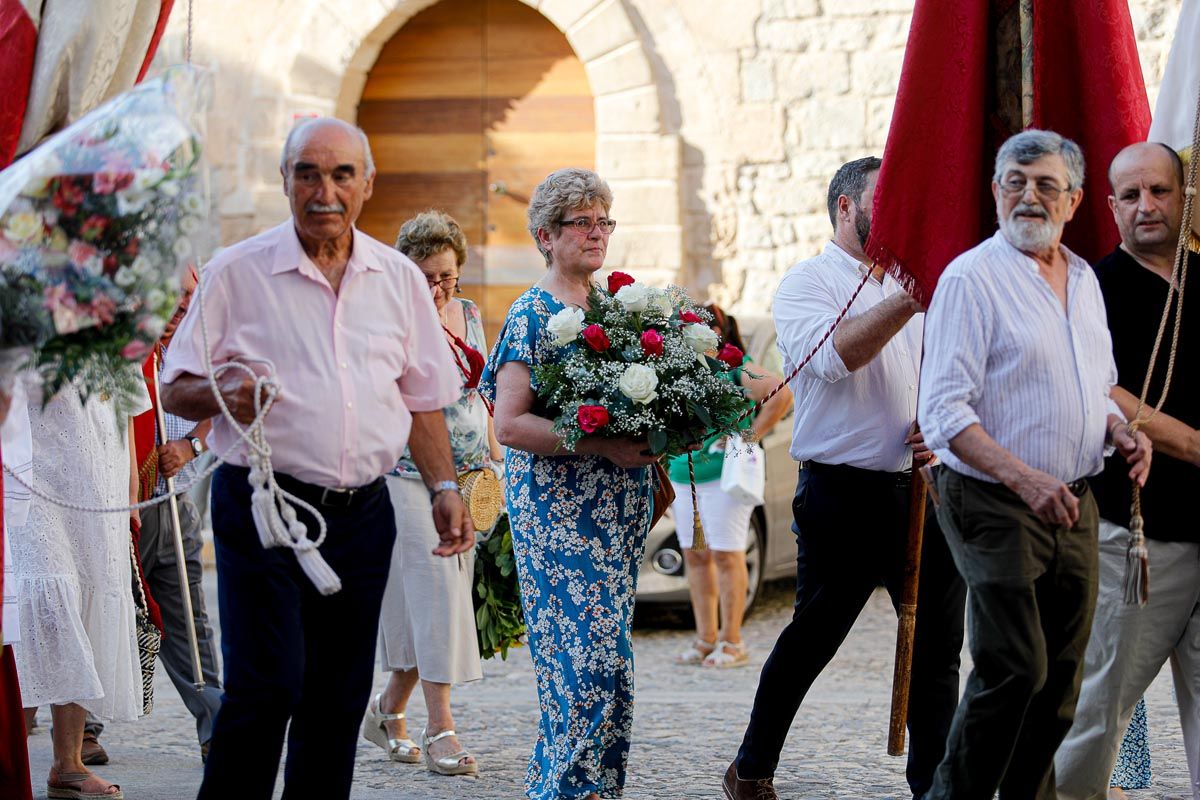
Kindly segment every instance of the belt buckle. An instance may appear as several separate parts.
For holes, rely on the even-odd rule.
[[[342,489],[324,488],[320,500],[322,506],[335,507],[350,507],[357,489]],[[331,500],[331,498],[336,498],[336,500]]]

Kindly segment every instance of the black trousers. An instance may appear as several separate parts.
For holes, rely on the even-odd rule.
[[[797,592],[793,619],[780,635],[763,668],[751,716],[737,760],[739,777],[746,779],[773,777],[788,731],[810,686],[837,652],[876,586],[884,584],[897,608],[901,597],[910,494],[908,476],[847,467],[815,464],[801,469],[793,507],[798,543]],[[945,741],[958,697],[958,676],[964,625],[965,586],[957,572],[931,508],[926,511],[908,718],[909,744],[907,779],[915,797],[928,790],[935,769],[943,757]]]
[[[320,552],[342,581],[341,591],[322,597],[301,570],[291,549],[263,549],[252,518],[247,470],[225,464],[215,472],[212,491],[212,517],[216,550],[225,694],[214,727],[209,756],[199,797],[205,800],[269,800],[272,795],[286,730],[288,747],[283,797],[293,800],[309,797],[336,800],[349,797],[358,729],[371,689],[378,620],[396,532],[392,507],[386,488],[368,493],[346,508],[319,507],[330,530]],[[295,491],[295,483],[277,475],[286,490]],[[300,519],[311,524],[311,517],[300,511]]]
[[[944,758],[926,800],[991,800],[998,788],[1001,800],[1055,800],[1054,755],[1072,725],[1097,595],[1098,577],[1098,515],[1095,501],[1084,481],[1080,487],[1080,518],[1073,528],[1052,527],[1041,521],[1016,494],[1002,485],[985,482],[942,468],[937,479],[942,501],[938,514],[954,557],[970,589],[971,651],[974,666],[953,722]]]

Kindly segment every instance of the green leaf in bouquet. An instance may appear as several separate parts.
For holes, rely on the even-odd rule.
[[[666,431],[662,430],[651,430],[648,435],[648,441],[651,453],[655,455],[661,454],[666,451],[668,443],[668,435]]]

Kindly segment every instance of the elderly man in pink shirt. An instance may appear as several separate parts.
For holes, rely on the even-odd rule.
[[[458,491],[442,408],[458,398],[459,386],[423,274],[409,259],[353,227],[372,189],[375,172],[366,137],[360,130],[334,119],[317,119],[296,126],[285,144],[280,168],[293,216],[283,224],[225,250],[206,267],[202,285],[212,363],[265,358],[273,364],[282,390],[263,426],[279,486],[318,508],[329,528],[319,552],[341,579],[341,591],[321,596],[302,571],[292,550],[262,547],[253,521],[245,449],[220,411],[206,375],[199,313],[188,313],[178,329],[163,372],[165,410],[194,421],[214,417],[211,448],[229,460],[213,476],[212,499],[226,691],[215,725],[200,798],[270,799],[289,721],[284,797],[347,798],[350,793],[358,722],[369,697],[378,618],[395,536],[394,516],[383,478],[408,445],[433,498],[433,515],[440,542],[429,542],[437,554],[451,556],[471,548],[475,536]],[[254,419],[254,382],[238,370],[223,373],[218,389],[235,418],[244,425]],[[315,522],[302,510],[299,517],[315,532]]]

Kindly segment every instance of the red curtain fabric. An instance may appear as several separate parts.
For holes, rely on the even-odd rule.
[[[9,165],[14,157],[24,118],[33,71],[38,31],[19,0],[0,0],[0,74],[4,88],[0,95],[0,169]]]
[[[1034,56],[1033,126],[1054,130],[1079,143],[1085,155],[1087,173],[1082,204],[1064,231],[1064,244],[1091,263],[1110,253],[1120,241],[1107,201],[1110,188],[1106,178],[1109,164],[1122,147],[1147,139],[1151,116],[1130,16],[1126,0],[1094,0],[1088,3],[1065,3],[1058,0],[1043,0],[1035,3],[1033,34]]]
[[[997,74],[998,57],[997,26],[1002,16],[1015,13],[1014,0],[916,0],[895,107],[874,202],[872,229],[866,252],[919,299],[928,302],[945,267],[955,257],[983,240],[995,230],[995,208],[990,186],[996,150],[1011,131],[999,107],[1011,98],[998,97],[997,84],[1012,82]],[[1117,235],[1106,205],[1108,162],[1122,146],[1146,138],[1149,110],[1126,0],[1097,0],[1088,4],[1064,3],[1059,0],[1033,0],[1033,125],[1058,131],[1081,144],[1089,165],[1083,205],[1066,229],[1065,243],[1086,259],[1096,259],[1113,248]]]

